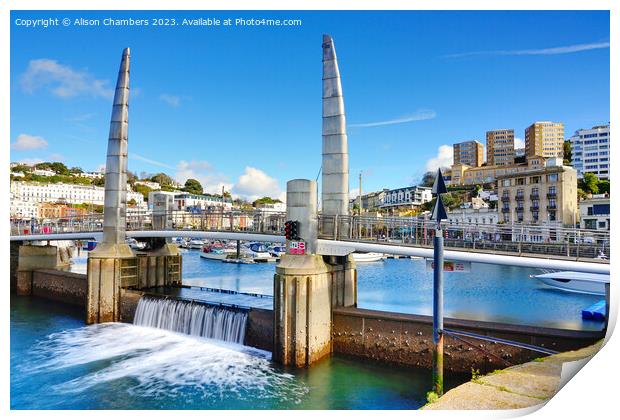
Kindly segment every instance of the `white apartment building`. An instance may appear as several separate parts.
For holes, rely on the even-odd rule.
[[[39,169],[35,169],[33,172],[33,174],[39,176],[50,177],[56,175],[56,172],[49,170]]]
[[[68,184],[61,183],[51,184],[32,182],[15,181],[10,184],[11,201],[17,200],[26,201],[30,201],[35,203],[48,202],[64,202],[70,204],[85,204],[104,205],[104,187],[90,185]],[[131,191],[127,191],[127,202],[133,200],[136,202],[136,206],[142,208],[146,207],[144,201],[142,194]]]
[[[610,179],[610,125],[602,125],[586,129],[577,130],[573,136],[569,139],[572,145],[572,162],[573,166],[577,172],[577,176],[580,180],[586,172],[594,173],[600,179]]]
[[[27,201],[16,199],[15,200],[11,199],[10,202],[10,217],[13,219],[24,219],[29,220],[38,217],[38,203],[33,201]]]
[[[413,206],[419,206],[432,200],[431,188],[429,187],[412,186],[385,191],[383,203],[381,207],[385,209],[411,208]]]
[[[175,204],[174,209],[177,210],[193,211],[204,210],[219,210],[223,208],[226,211],[232,209],[232,199],[223,199],[220,197],[185,193],[175,194]]]
[[[161,186],[159,183],[150,181],[136,181],[135,184],[138,185],[142,185],[147,187],[153,190],[161,190]]]
[[[499,220],[499,214],[497,209],[481,208],[463,208],[456,210],[447,212],[448,220],[448,225],[452,225],[473,224],[478,225],[497,224]]]
[[[604,194],[597,194],[579,203],[580,219],[580,227],[584,229],[601,230],[610,230],[610,198]]]

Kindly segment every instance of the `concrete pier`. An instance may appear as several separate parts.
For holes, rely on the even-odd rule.
[[[292,180],[287,183],[287,220],[298,220],[300,241],[305,242],[305,253],[296,255],[291,248],[291,241],[287,241],[287,251],[276,268],[274,279],[274,338],[273,359],[285,365],[308,366],[331,353],[332,319],[332,308],[338,306],[355,306],[357,298],[355,263],[348,257],[325,257],[317,254],[317,190],[315,181],[305,180]]]
[[[20,295],[31,295],[33,287],[33,275],[35,270],[46,269],[54,270],[68,268],[70,263],[70,256],[68,250],[63,250],[56,246],[48,245],[43,246],[31,245],[20,245],[18,251],[16,281],[16,293]]]

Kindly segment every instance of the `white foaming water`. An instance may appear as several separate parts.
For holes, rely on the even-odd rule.
[[[125,379],[132,380],[133,384],[126,391],[136,395],[151,397],[177,396],[197,393],[207,400],[239,399],[244,400],[270,399],[298,403],[309,390],[295,379],[293,375],[276,371],[269,362],[270,353],[236,344],[189,336],[159,329],[118,323],[107,323],[94,325],[53,334],[32,348],[25,373],[38,374],[62,370],[73,372],[72,379],[53,387],[56,392],[78,394],[91,387]]]
[[[148,297],[142,297],[138,304],[134,318],[134,325],[154,327],[182,333],[190,335],[210,338],[242,344],[245,336],[247,313],[240,311],[230,310],[226,308],[207,306],[190,302]]]

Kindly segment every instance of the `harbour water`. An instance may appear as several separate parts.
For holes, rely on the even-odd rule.
[[[50,302],[27,297],[13,296],[11,300],[11,408],[16,409],[341,409],[417,409],[425,403],[425,395],[431,386],[431,373],[426,370],[390,367],[335,357],[322,361],[311,369],[283,369],[271,364],[269,353],[233,343],[182,334],[161,329],[118,323],[84,326],[83,313]],[[449,389],[468,378],[450,376],[445,383]]]
[[[310,369],[284,369],[271,363],[269,353],[237,344],[240,324],[233,314],[219,315],[187,304],[143,302],[136,325],[114,323],[91,326],[84,326],[82,311],[34,298],[11,296],[11,407],[17,409],[304,409],[417,409],[425,403],[425,395],[431,386],[431,372],[427,370],[393,367],[336,357],[329,358]],[[580,310],[601,298],[551,289],[530,278],[536,270],[473,263],[471,273],[447,273],[445,277],[445,314],[450,317],[572,329],[595,330],[603,326],[598,322],[581,320]],[[424,260],[393,259],[358,265],[358,307],[397,312],[431,315],[432,273],[426,271]],[[197,250],[183,250],[183,283],[189,285],[264,295],[272,295],[274,263],[235,265],[201,259]],[[220,294],[229,303],[270,305],[270,297]],[[219,299],[217,292],[185,289],[207,300]],[[448,375],[445,384],[447,389],[466,381],[467,377]],[[75,258],[74,271],[85,272],[85,258]]]
[[[471,273],[445,273],[444,304],[446,317],[578,330],[602,330],[602,322],[581,320],[581,310],[601,300],[600,296],[572,293],[550,288],[529,276],[542,273],[534,269],[484,264],[472,264]],[[362,308],[423,315],[432,315],[432,272],[426,270],[425,259],[388,259],[372,263],[358,263],[358,307]],[[273,277],[275,263],[247,265],[226,264],[201,258],[196,250],[183,250],[183,284],[269,295],[273,295]]]

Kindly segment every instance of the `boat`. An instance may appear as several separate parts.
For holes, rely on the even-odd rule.
[[[130,248],[134,250],[142,250],[146,247],[146,243],[142,242],[138,242],[135,238],[128,238],[126,241]]]
[[[268,252],[273,256],[277,258],[279,258],[286,253],[286,247],[281,245],[276,245],[268,248]]]
[[[258,243],[250,243],[247,247],[246,251],[243,253],[246,254],[256,262],[275,262],[277,258],[271,255],[267,248],[264,244],[256,242]]]
[[[238,258],[234,255],[228,255],[228,257],[224,259],[220,260],[224,263],[245,264],[255,264],[255,260],[251,258],[246,256]]]
[[[610,283],[610,276],[605,274],[596,274],[568,271],[562,271],[560,272],[553,272],[530,276],[537,279],[543,283],[554,288],[570,292],[605,296],[605,285]]]
[[[188,242],[187,247],[187,248],[192,249],[202,249],[205,244],[203,240],[199,239],[192,239]]]
[[[204,245],[200,252],[200,257],[207,259],[216,260],[225,260],[228,256],[232,256],[236,257],[236,249],[230,248],[226,248],[220,245]]]
[[[384,258],[384,254],[380,253],[373,252],[363,253],[355,252],[351,254],[355,262],[374,262],[382,260]]]

